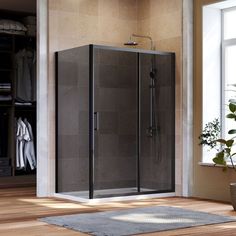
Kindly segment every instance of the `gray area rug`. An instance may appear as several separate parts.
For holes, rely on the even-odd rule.
[[[97,236],[115,236],[130,235],[170,230],[189,227],[198,226],[236,221],[236,217],[228,217],[211,214],[174,207],[158,206],[148,207],[113,211],[93,213],[87,213],[72,215],[42,218],[41,220],[47,223],[56,225]]]

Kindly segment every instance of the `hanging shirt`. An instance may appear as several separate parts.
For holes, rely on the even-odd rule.
[[[29,163],[31,170],[32,170],[36,168],[36,162],[34,146],[33,135],[32,128],[29,122],[28,122],[25,118],[24,123],[20,117],[17,121],[16,144],[16,165],[17,169],[26,169],[27,163]]]
[[[17,169],[22,169],[26,168],[26,158],[24,154],[24,150],[25,142],[30,140],[30,136],[27,128],[25,124],[20,117],[17,121],[16,138],[16,165]]]
[[[30,102],[35,101],[36,99],[36,88],[35,90],[36,84],[36,55],[35,51],[23,49],[17,53],[15,57],[16,73],[16,99],[21,101]]]
[[[32,170],[36,168],[36,162],[34,146],[34,140],[33,135],[32,128],[29,122],[25,119],[24,118],[24,122],[28,130],[29,136],[29,140],[25,142],[24,152],[24,156],[27,161],[29,162],[31,169]]]

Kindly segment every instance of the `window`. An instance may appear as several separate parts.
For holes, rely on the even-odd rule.
[[[236,38],[236,29],[235,25],[236,19],[236,8],[231,8],[223,10],[222,9],[223,15],[223,26],[224,24],[223,30],[224,28],[223,36],[224,40],[228,40],[231,39]]]
[[[235,128],[235,121],[225,118],[225,117],[228,112],[228,108],[227,106],[229,99],[236,98],[236,87],[232,86],[236,84],[236,29],[235,25],[236,19],[236,7],[226,8],[222,9],[215,4],[209,5],[203,8],[203,96],[203,104],[202,102],[203,110],[203,128],[208,122],[212,121],[216,118],[219,118],[222,126],[222,136],[226,138],[228,137],[227,130]],[[208,163],[212,163],[212,160],[217,150],[210,150],[206,146],[203,149],[203,157],[202,162]]]
[[[235,121],[230,119],[225,118],[228,111],[226,104],[228,104],[229,100],[236,97],[236,87],[232,86],[236,84],[236,29],[235,25],[236,19],[236,8],[230,8],[228,9],[222,10],[222,23],[223,27],[222,28],[222,112],[222,117],[223,135],[228,136],[227,131],[231,129],[235,128]]]

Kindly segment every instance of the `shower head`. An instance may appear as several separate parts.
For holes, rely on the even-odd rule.
[[[143,35],[133,34],[130,36],[130,40],[128,42],[124,43],[124,45],[129,46],[135,46],[139,44],[135,41],[133,40],[131,39],[135,37],[138,38],[144,38],[150,40],[150,48],[151,50],[155,50],[155,46],[154,46],[152,38],[149,36]]]
[[[135,41],[129,40],[128,42],[124,43],[124,45],[129,46],[136,46],[139,44]]]

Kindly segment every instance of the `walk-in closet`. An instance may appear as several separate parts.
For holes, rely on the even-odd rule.
[[[37,167],[36,146],[36,109],[37,105],[36,96],[36,32],[36,15],[35,10],[25,13],[22,8],[20,12],[15,10],[13,5],[8,9],[0,4],[0,187],[11,187],[27,185],[34,185]]]

